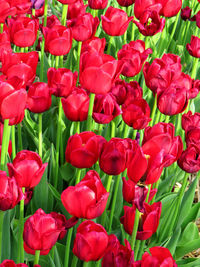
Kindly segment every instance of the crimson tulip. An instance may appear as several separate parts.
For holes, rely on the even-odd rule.
[[[111,36],[118,36],[123,35],[126,31],[131,20],[132,22],[133,18],[134,17],[128,17],[127,13],[124,11],[120,9],[110,6],[107,10],[104,16],[103,15],[101,16],[102,22],[102,27],[106,34],[110,35]]]
[[[0,265],[0,267],[27,267],[29,266],[24,263],[14,264],[16,263],[12,260],[6,259],[8,260],[4,260]],[[39,265],[34,265],[34,267],[42,267]]]
[[[80,259],[87,262],[90,261],[97,261],[103,257],[106,251],[106,250],[108,243],[109,238],[107,233],[103,226],[92,221],[84,221],[79,225],[74,242],[73,253]]]
[[[106,39],[104,38],[101,39],[97,37],[93,37],[88,40],[82,43],[81,52],[81,53],[85,53],[83,52],[88,51],[90,53],[97,52],[103,55],[106,43]]]
[[[68,20],[67,23],[68,28],[71,28],[72,32],[72,35],[75,40],[78,41],[82,42],[87,40],[91,38],[95,35],[96,31],[97,28],[99,24],[99,20],[98,17],[96,17],[94,18],[90,13],[86,13],[82,15],[79,15],[78,17],[71,20]]]
[[[127,77],[133,77],[139,73],[141,71],[143,63],[144,63],[148,56],[148,55],[152,53],[152,50],[149,48],[145,50],[145,43],[141,40],[135,40],[137,41],[132,41],[128,44],[123,45],[122,47],[123,48],[119,50],[117,54],[118,55],[118,59],[123,62],[122,75],[126,76]]]
[[[188,129],[187,127],[187,132],[185,132],[185,139],[187,147],[191,144],[197,145],[199,148],[200,144],[200,129],[199,127],[191,126]]]
[[[10,176],[14,176],[16,180],[20,187],[31,188],[35,187],[40,181],[47,165],[47,163],[42,164],[42,161],[39,155],[35,152],[30,151],[26,150],[21,150],[23,151],[18,152],[12,163],[7,163],[9,174]]]
[[[7,27],[6,28],[4,23],[4,25],[3,31],[4,32],[0,33],[0,61],[2,61],[2,55],[5,50],[7,53],[12,52],[11,46],[9,33]]]
[[[106,142],[104,138],[95,134],[94,132],[82,132],[82,133],[71,136],[68,140],[68,141],[65,153],[66,161],[72,164],[74,167],[79,168],[91,168],[97,161],[103,144]]]
[[[50,29],[54,27],[56,25],[61,25],[61,23],[57,16],[56,15],[52,15],[47,17],[47,22],[46,27]],[[43,30],[43,27],[41,27],[41,30]]]
[[[59,2],[65,5],[69,5],[74,3],[78,0],[58,0]]]
[[[70,50],[72,45],[72,36],[71,29],[66,28],[65,26],[59,25],[55,25],[51,28],[45,27],[44,26],[42,30],[44,35],[45,41],[45,50],[52,54],[53,55],[57,56],[61,56],[66,54],[69,53]]]
[[[7,176],[6,172],[4,171],[0,171],[0,209],[1,211],[5,211],[9,209],[13,209],[23,198],[23,195],[22,190],[18,185],[14,177],[11,178]]]
[[[26,14],[29,10],[30,9],[32,4],[30,0],[5,0],[8,1],[11,7],[15,7],[16,9],[16,13],[17,15]]]
[[[92,170],[87,172],[85,176],[78,184],[74,186],[70,186],[62,192],[61,196],[61,200],[64,206],[68,213],[78,218],[93,219],[97,217],[101,216],[106,206],[109,194],[104,187],[97,172]]]
[[[108,0],[88,0],[88,4],[91,9],[99,10],[102,9],[106,8],[107,4],[108,4]]]
[[[191,18],[192,8],[191,10],[189,6],[184,7],[186,8],[181,9],[181,18],[186,21],[187,20]]]
[[[86,9],[88,5],[84,5],[84,4],[83,0],[77,0],[75,3],[68,5],[67,19],[72,19],[76,18],[80,15],[81,15],[85,14],[86,10]]]
[[[4,23],[7,17],[9,16],[13,16],[15,15],[17,11],[16,7],[12,7],[9,1],[7,0],[0,0],[0,23]]]
[[[178,160],[178,164],[181,169],[188,173],[195,173],[199,171],[200,169],[200,147],[195,145],[196,144],[190,144],[182,153],[179,159]]]
[[[193,115],[191,111],[188,111],[188,112],[182,115],[182,127],[187,133],[187,129],[191,127],[192,125],[192,127],[196,127],[200,128],[200,113],[197,112]]]
[[[192,34],[191,39],[190,44],[189,42],[186,46],[186,48],[191,56],[198,58],[200,58],[200,51],[199,53],[200,47],[200,38],[196,37],[198,36],[193,36]]]
[[[61,99],[63,109],[66,117],[67,117],[68,120],[75,121],[83,121],[87,119],[88,115],[89,102],[89,98],[88,94],[84,89],[80,88],[75,88],[70,95],[67,96],[69,97]]]
[[[134,0],[117,0],[117,1],[120,6],[127,7],[131,5],[136,1]]]

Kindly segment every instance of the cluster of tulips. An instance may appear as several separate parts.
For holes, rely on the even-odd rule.
[[[195,192],[198,182],[200,167],[200,113],[198,96],[200,89],[199,71],[200,39],[197,35],[200,27],[200,1],[164,0],[88,0],[87,4],[85,0],[0,0],[0,211],[0,267],[55,267],[98,266],[107,267],[194,267],[200,265],[200,259],[182,258],[188,253],[199,248],[200,241],[198,228],[195,223],[200,213],[200,203],[194,203]]]

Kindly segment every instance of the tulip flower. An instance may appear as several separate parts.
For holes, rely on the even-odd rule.
[[[11,5],[9,1],[7,0],[0,0],[0,23],[4,23],[7,17],[9,16],[13,16],[15,15],[17,11],[16,7],[11,7]]]
[[[200,128],[200,113],[197,112],[193,115],[191,111],[188,111],[188,112],[182,115],[182,127],[187,133],[187,129],[191,127],[192,125],[192,127],[196,127]]]
[[[108,3],[108,0],[88,0],[88,4],[91,9],[99,10],[101,9],[105,9]]]
[[[4,26],[3,31],[4,32],[0,33],[0,61],[2,61],[2,55],[4,52],[5,50],[7,53],[12,52],[11,46],[9,33],[7,27],[6,28],[4,23]]]
[[[61,196],[61,200],[66,210],[72,215],[78,218],[93,219],[97,217],[101,216],[106,206],[109,194],[104,187],[97,172],[95,171],[88,171],[85,176],[78,184],[74,186],[70,186],[62,192]]]
[[[59,2],[65,5],[69,5],[74,3],[78,0],[58,0]]]
[[[191,126],[188,129],[187,127],[187,132],[185,132],[185,139],[187,147],[191,144],[193,144],[199,147],[200,143],[200,129],[199,127]]]
[[[199,171],[200,169],[200,148],[194,144],[190,144],[182,153],[179,159],[178,160],[178,164],[181,169],[188,173],[195,173]]]
[[[97,261],[103,257],[106,251],[106,250],[108,243],[109,238],[107,233],[105,229],[99,224],[97,224],[92,221],[84,221],[79,225],[74,242],[73,253],[80,259],[87,262],[90,261]]]
[[[77,0],[75,3],[71,4],[68,6],[67,19],[72,19],[76,18],[80,15],[81,15],[85,14],[86,10],[86,9],[88,5],[84,5],[84,4],[83,0]]]
[[[149,48],[145,50],[145,44],[142,40],[138,40],[136,41],[132,41],[128,44],[123,45],[122,47],[123,48],[119,50],[117,54],[118,55],[118,59],[123,62],[122,75],[126,76],[127,77],[133,77],[139,73],[141,71],[143,63],[144,63],[148,56],[148,55],[152,53],[152,50]]]
[[[0,265],[2,267],[27,267],[29,266],[24,263],[14,264],[16,263],[12,260],[6,259],[8,260],[4,260]],[[34,267],[42,267],[39,265],[34,265]]]
[[[15,7],[16,9],[16,14],[18,15],[22,14],[26,14],[31,7],[32,4],[30,0],[5,0],[8,1],[11,6],[11,7]]]
[[[191,56],[198,58],[200,58],[200,38],[196,37],[198,36],[193,36],[192,34],[191,39],[190,45],[189,42],[186,46],[186,48]]]
[[[40,181],[47,165],[47,163],[42,164],[42,161],[39,155],[35,152],[30,151],[26,150],[21,150],[23,151],[18,152],[14,160],[13,159],[13,163],[9,163],[7,164],[9,173],[10,176],[14,176],[16,180],[20,187],[31,188],[35,187]]]
[[[11,178],[7,176],[6,172],[4,171],[0,171],[0,209],[1,211],[5,211],[9,209],[13,209],[23,198],[23,195],[22,190],[18,185],[14,177]]]
[[[88,40],[82,43],[81,52],[82,54],[87,51],[90,53],[97,52],[98,52],[98,53],[103,55],[104,53],[105,46],[106,44],[106,39],[104,38],[101,39],[97,37],[93,37]]]
[[[46,27],[50,29],[54,27],[56,25],[61,25],[61,23],[57,16],[53,15],[47,17],[47,22]],[[41,30],[43,30],[43,27],[41,27]]]
[[[132,22],[133,18],[134,17],[128,17],[127,13],[124,11],[120,9],[110,6],[107,10],[104,16],[101,16],[102,22],[102,27],[106,34],[110,35],[111,36],[119,36],[123,35],[126,31],[131,20]]]
[[[189,8],[191,7],[186,6],[185,8],[181,9],[181,16],[182,20],[184,20],[185,21],[190,19],[191,17],[192,9]]]
[[[127,7],[131,5],[136,1],[134,0],[117,0],[117,1],[120,6]]]

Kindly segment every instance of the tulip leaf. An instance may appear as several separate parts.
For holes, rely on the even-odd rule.
[[[179,246],[177,246],[175,254],[175,258],[178,259],[182,257],[190,252],[191,252],[195,250],[199,249],[200,245],[200,236],[199,238],[191,241],[183,245]]]
[[[117,217],[115,218],[119,218],[119,217],[121,214],[123,207],[123,202],[122,187],[122,179],[120,179],[119,184],[117,195],[116,203],[115,208],[114,215]],[[117,179],[117,177],[114,177],[114,179]],[[114,190],[116,190],[115,187]],[[116,184],[116,181],[115,182]],[[114,192],[113,193],[114,195]]]
[[[181,236],[181,238],[178,244],[180,246],[185,246],[183,245],[191,241],[199,238],[199,231],[197,225],[194,223],[192,222],[187,225],[187,226],[184,230]]]
[[[177,244],[179,240],[181,234],[181,230],[180,228],[176,230],[169,240],[165,246],[166,247],[169,249],[172,255],[175,253],[175,250],[177,246]]]
[[[195,203],[188,213],[189,214],[185,217],[183,222],[181,226],[183,230],[186,226],[187,226],[189,222],[194,221],[198,218],[200,217],[200,201],[199,203]]]
[[[65,163],[65,164],[61,166],[59,170],[60,170],[60,172],[62,179],[68,182],[74,177],[76,171],[76,167],[75,169],[71,164],[67,163]]]
[[[4,212],[4,218],[2,234],[2,244],[3,244],[2,248],[2,252],[1,256],[2,260],[9,259],[10,259],[11,254],[11,250],[10,231],[10,210],[8,210]]]
[[[50,190],[50,191],[55,198],[59,201],[61,202],[61,196],[57,190],[56,190],[54,186],[49,183],[48,186]]]
[[[56,245],[54,247],[54,260],[56,267],[63,267],[63,265],[60,259]]]
[[[47,82],[47,72],[50,67],[47,56],[46,57],[46,53],[42,54],[44,55],[44,60],[43,75],[43,81],[41,82]],[[37,76],[40,76],[40,69],[41,65],[39,63],[37,66],[36,72]],[[39,52],[39,55],[41,61],[41,52]]]
[[[200,259],[194,258],[188,258],[184,259],[176,261],[177,265],[179,266],[177,267],[199,267],[200,265]]]

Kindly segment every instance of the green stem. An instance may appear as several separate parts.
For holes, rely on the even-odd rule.
[[[67,236],[66,247],[65,252],[64,267],[68,267],[69,265],[69,260],[70,246],[72,237],[73,229],[74,228],[70,228],[68,231]]]
[[[135,25],[136,24],[132,23],[131,37],[131,41],[134,41],[135,31]]]
[[[0,211],[0,262],[2,262],[1,255],[2,257],[2,240],[3,226],[4,216],[4,212],[2,211]]]
[[[55,175],[55,179],[54,184],[55,188],[57,188],[58,182],[58,178],[59,162],[59,152],[60,144],[61,128],[61,123],[62,107],[61,98],[59,98],[58,109],[58,122],[57,127],[56,144],[56,162]]]
[[[147,202],[147,204],[149,199],[151,188],[151,184],[149,184],[148,187],[148,191],[145,202]]]
[[[78,48],[77,61],[77,70],[79,73],[80,56],[81,52],[82,42],[79,41],[78,44]],[[77,81],[78,83],[78,80]]]
[[[59,65],[59,56],[56,56],[55,59],[55,68],[58,69]]]
[[[159,180],[153,184],[153,189],[158,189],[159,184]],[[151,204],[153,204],[155,200],[156,196],[156,194],[155,194],[152,199],[150,203]],[[146,202],[147,202],[147,201],[146,200]]]
[[[83,267],[88,267],[90,263],[88,262],[84,262],[83,265]]]
[[[44,71],[43,73],[44,69],[44,53],[45,41],[44,36],[42,37],[41,50],[40,65],[40,82],[42,82],[44,78]]]
[[[24,200],[23,198],[20,202],[20,207],[19,224],[19,234],[18,241],[19,239],[18,255],[19,259],[18,257],[18,264],[19,262],[23,263],[24,261],[24,255],[23,240],[23,236],[24,220]],[[25,189],[23,186],[22,190],[23,194],[25,193]]]
[[[39,155],[42,159],[42,140],[43,142],[42,133],[42,113],[41,113],[39,114],[38,115],[38,129],[39,129],[38,133],[39,143],[39,147],[38,152],[39,150]]]
[[[16,147],[14,146],[16,146],[15,142],[16,144],[15,139],[15,125],[12,125],[11,128],[11,133],[12,147],[12,159],[14,159],[16,155]]]
[[[63,6],[62,13],[61,24],[64,26],[66,26],[66,21],[68,9],[68,5],[64,4]]]
[[[35,10],[36,9],[32,8],[32,16],[35,16]]]
[[[36,250],[35,253],[34,261],[34,265],[39,264],[40,250]]]
[[[130,127],[125,123],[124,131],[123,136],[123,138],[128,138],[129,129]]]
[[[119,175],[118,174],[117,179],[115,183],[115,189],[112,202],[110,217],[109,226],[108,230],[110,233],[112,226],[112,225],[114,214],[116,204],[118,189],[119,191],[119,185],[121,177],[121,175]]]
[[[47,23],[47,18],[48,4],[48,0],[45,0],[44,7],[44,19],[43,26],[46,27]]]
[[[74,183],[78,184],[80,182],[80,178],[82,169],[77,168],[76,171],[76,182]]]
[[[110,192],[110,190],[112,182],[112,175],[109,175],[108,178],[106,186],[106,191],[109,192]],[[106,216],[106,211],[108,207],[106,207],[102,215],[101,222],[101,223],[104,227]],[[111,197],[110,195],[109,197]]]
[[[199,58],[194,58],[193,61],[193,65],[191,74],[191,78],[194,79],[196,78],[197,70],[198,70],[198,66]]]
[[[1,158],[1,170],[5,170],[6,165],[5,167],[7,157],[8,147],[10,135],[10,131],[9,120],[8,119],[4,120],[3,136],[2,141]]]
[[[90,99],[88,112],[87,125],[87,131],[91,131],[92,127],[92,119],[93,107],[95,98],[95,94],[91,93],[90,94]]]
[[[142,240],[140,243],[140,247],[138,257],[137,255],[137,260],[140,260],[142,257],[142,255],[144,251],[145,241],[147,240]]]
[[[110,36],[110,40],[109,41],[107,50],[107,54],[110,54],[111,47],[113,39],[113,36]]]
[[[115,136],[115,123],[112,119],[111,124],[111,138],[114,138]]]
[[[180,15],[180,11],[176,16],[176,19],[174,24],[173,27],[172,31],[170,35],[169,41],[166,47],[166,49],[167,51],[169,47],[174,36],[176,30]]]
[[[151,126],[153,126],[154,119],[157,107],[157,94],[155,94],[154,102],[152,111],[151,115],[151,119],[152,119],[149,124]]]
[[[140,215],[140,213],[138,209],[136,208],[135,214],[135,218],[134,223],[133,230],[131,238],[131,247],[133,251],[134,249],[135,244],[136,240],[136,237],[139,223]]]
[[[73,259],[72,262],[71,267],[77,267],[78,259],[75,255],[73,255]]]
[[[23,150],[22,139],[22,133],[21,128],[21,124],[19,124],[17,125],[18,135],[18,145],[19,151]]]
[[[136,242],[134,252],[134,256],[135,262],[137,259],[137,257],[140,246],[141,241],[140,240],[136,240]]]
[[[1,25],[0,28],[0,33],[3,33],[3,28],[4,24],[2,22],[0,25]]]

